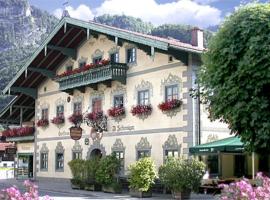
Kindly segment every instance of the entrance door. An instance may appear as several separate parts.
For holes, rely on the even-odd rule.
[[[33,154],[18,154],[18,158],[17,173],[17,178],[25,179],[32,178],[33,176]]]
[[[102,153],[100,149],[96,149],[92,150],[92,151],[90,155],[90,158],[101,158],[102,157]]]
[[[234,158],[234,175],[237,177],[241,177],[246,175],[246,162],[245,155],[235,155]]]

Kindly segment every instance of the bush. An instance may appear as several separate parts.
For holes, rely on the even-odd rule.
[[[104,157],[100,160],[99,167],[96,172],[96,179],[97,183],[98,183],[105,186],[110,186],[114,183],[116,179],[116,175],[117,175],[120,169],[120,162],[115,155],[114,153],[113,155],[111,155]]]
[[[175,192],[193,191],[197,191],[201,183],[201,180],[205,172],[205,167],[204,163],[194,159],[169,158],[164,165],[162,165],[159,169],[159,175],[161,183],[165,185],[168,188]]]
[[[71,161],[68,164],[71,170],[73,177],[73,179],[79,180],[83,180],[86,174],[85,166],[85,162],[87,161],[80,159],[75,159]]]
[[[99,169],[99,165],[100,159],[98,158],[91,158],[90,160],[86,160],[85,163],[85,168],[86,174],[85,179],[86,177],[86,182],[89,184],[95,184],[96,182],[96,174],[98,167]]]
[[[130,172],[128,180],[130,184],[130,188],[143,192],[145,192],[149,190],[154,183],[155,178],[157,177],[155,169],[155,166],[153,162],[148,156],[137,161],[136,163],[129,166],[129,170]]]

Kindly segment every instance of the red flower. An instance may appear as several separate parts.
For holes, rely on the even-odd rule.
[[[125,114],[125,110],[124,107],[114,107],[108,110],[108,115],[111,117],[116,117],[121,116]]]
[[[83,118],[82,114],[72,114],[69,118],[68,117],[69,121],[75,125],[79,124],[77,123],[82,123],[83,119]]]
[[[65,121],[64,116],[58,116],[54,117],[51,121],[51,123],[58,125],[59,124],[63,124]]]
[[[169,100],[161,103],[161,104],[158,105],[159,109],[163,111],[168,111],[173,109],[178,108],[182,105],[182,100],[174,99],[173,100]]]
[[[133,116],[138,115],[150,115],[152,111],[152,106],[150,105],[136,105],[138,106],[133,106],[131,110],[131,112]]]
[[[18,128],[15,128],[6,130],[2,132],[2,136],[7,137],[17,137],[24,136],[33,135],[34,131],[35,131],[34,127],[22,127]]]
[[[99,112],[93,112],[89,113],[85,116],[85,120],[86,119],[90,121],[95,121],[99,120],[103,118],[103,112],[101,111]]]
[[[37,126],[40,127],[45,127],[49,125],[49,120],[47,119],[41,119],[37,121]]]

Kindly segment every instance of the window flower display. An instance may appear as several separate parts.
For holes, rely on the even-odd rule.
[[[135,105],[137,106],[133,106],[131,110],[132,115],[134,116],[138,115],[136,116],[149,115],[150,115],[152,111],[152,106],[150,105]]]
[[[158,106],[159,109],[164,112],[167,111],[168,111],[178,108],[182,105],[182,100],[175,99],[171,99],[173,100],[170,100],[163,102],[160,104]]]

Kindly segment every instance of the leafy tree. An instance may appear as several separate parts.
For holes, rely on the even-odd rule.
[[[266,150],[270,150],[270,76],[270,21],[270,4],[250,4],[240,8],[228,18],[225,21],[218,32],[210,42],[209,49],[203,56],[203,62],[204,64],[199,73],[199,82],[201,89],[201,100],[209,106],[210,118],[214,120],[219,119],[223,122],[227,123],[232,133],[240,136],[248,150],[257,151]]]

